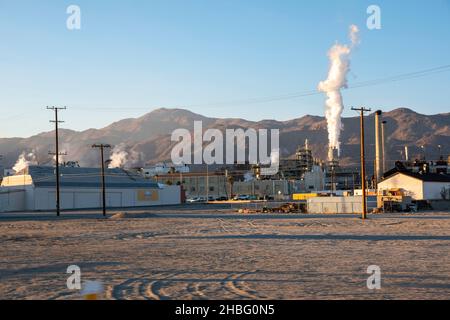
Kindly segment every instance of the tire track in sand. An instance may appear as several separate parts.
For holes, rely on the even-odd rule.
[[[245,279],[242,278],[247,275],[254,274],[256,271],[251,271],[249,272],[233,274],[229,275],[222,283],[222,287],[229,292],[237,296],[242,299],[258,300],[266,298],[261,296],[254,290],[248,287],[245,283]]]

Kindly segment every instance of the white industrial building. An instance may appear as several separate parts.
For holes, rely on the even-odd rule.
[[[176,165],[172,163],[158,163],[158,164],[151,166],[143,168],[142,169],[142,173],[143,173],[145,177],[153,177],[156,175],[162,175],[170,173],[171,171],[179,173],[187,173],[191,172],[189,166],[185,164],[181,165]]]
[[[39,211],[54,210],[56,206],[56,179],[54,167],[30,166],[19,174],[3,178],[0,190],[0,211]],[[106,169],[105,173],[106,189],[106,204],[108,208],[135,207],[142,207],[158,205],[172,205],[181,203],[181,190],[179,186],[161,186],[156,183],[137,174],[120,169]],[[60,167],[60,193],[61,209],[91,209],[100,208],[102,204],[101,172],[98,168]]]
[[[402,189],[415,200],[442,200],[448,195],[450,188],[450,175],[441,173],[418,173],[397,171],[385,177],[382,181],[378,183],[378,191],[396,189]]]

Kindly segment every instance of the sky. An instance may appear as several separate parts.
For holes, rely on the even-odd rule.
[[[120,119],[140,116],[157,108],[184,108],[207,116],[244,118],[251,120],[271,119],[284,120],[300,117],[307,114],[324,116],[324,94],[299,97],[292,94],[316,90],[319,82],[326,79],[329,65],[327,52],[335,42],[348,43],[348,27],[355,23],[360,29],[361,42],[351,55],[351,70],[348,76],[349,85],[443,66],[450,65],[450,0],[408,1],[323,0],[313,1],[291,0],[119,0],[58,0],[0,0],[0,137],[25,137],[53,129],[49,121],[53,115],[45,106],[67,106],[60,116],[65,122],[62,127],[75,130],[100,128]],[[427,76],[344,90],[345,116],[355,116],[349,106],[361,106],[388,111],[398,107],[407,107],[424,114],[450,112],[450,70]],[[381,10],[381,30],[369,30],[366,25],[368,5],[377,4]],[[66,12],[68,5],[78,5],[81,10],[81,30],[69,30],[65,24],[69,16]],[[290,99],[272,99],[286,94]]]

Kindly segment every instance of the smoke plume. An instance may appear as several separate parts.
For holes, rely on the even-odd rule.
[[[330,66],[327,79],[319,83],[318,90],[325,93],[327,97],[325,104],[326,105],[326,109],[325,113],[327,121],[329,144],[329,152],[328,157],[331,161],[333,157],[333,149],[338,149],[338,156],[340,153],[340,136],[342,125],[341,118],[344,107],[343,106],[343,100],[341,92],[341,89],[347,87],[347,75],[350,69],[350,55],[353,49],[359,42],[358,34],[360,29],[355,25],[351,25],[349,36],[351,43],[350,45],[335,44],[329,51],[328,55],[330,62]]]
[[[12,169],[18,174],[19,173],[30,166],[31,165],[36,165],[37,163],[36,157],[34,153],[32,152],[28,153],[24,152],[20,155]]]

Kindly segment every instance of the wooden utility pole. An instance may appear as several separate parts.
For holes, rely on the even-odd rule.
[[[207,163],[206,165],[206,202],[208,205],[209,201],[209,167]]]
[[[104,153],[104,149],[109,148],[111,148],[111,145],[107,144],[95,144],[91,146],[93,147],[91,148],[98,148],[100,149],[101,157],[101,166],[102,194],[102,201],[103,215],[105,218],[106,214],[106,191],[105,172],[105,166]]]
[[[55,155],[56,161],[55,167],[56,183],[56,210],[57,216],[60,216],[60,183],[59,160],[59,156],[64,154],[59,153],[59,128],[58,124],[64,122],[58,120],[58,111],[61,110],[66,110],[66,107],[47,107],[48,110],[50,110],[54,111],[55,119],[56,120],[50,120],[51,123],[55,123],[55,152],[53,153],[49,152],[49,154],[54,155]]]
[[[352,106],[351,110],[358,111],[360,112],[360,142],[361,148],[360,152],[361,162],[361,176],[362,198],[362,219],[366,219],[367,217],[367,212],[366,191],[366,187],[365,160],[364,127],[364,112],[369,112],[372,110],[361,107],[362,108],[353,108]]]

